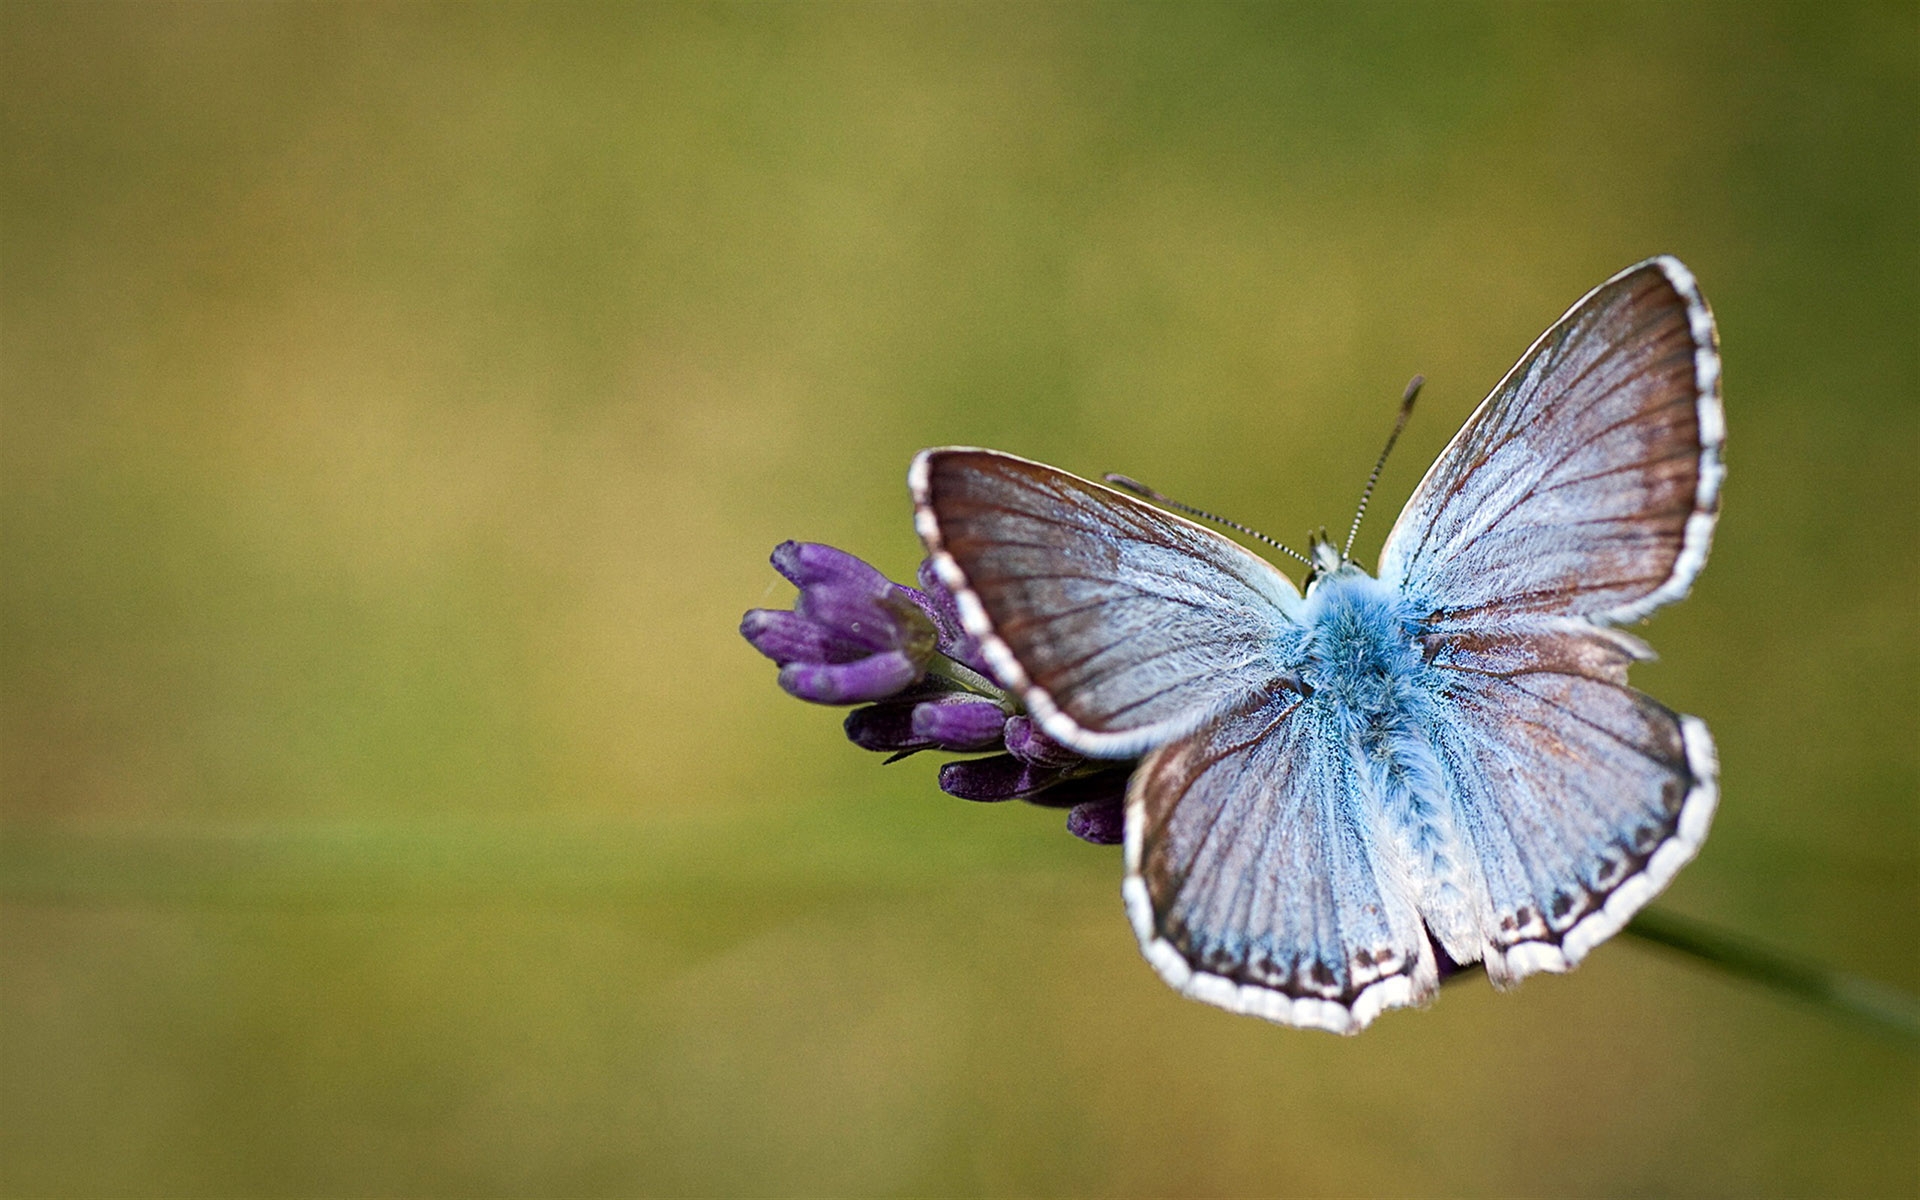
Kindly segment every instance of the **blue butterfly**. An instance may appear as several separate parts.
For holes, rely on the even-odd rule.
[[[937,448],[917,455],[910,472],[918,532],[990,663],[1049,735],[1086,756],[1141,759],[1126,799],[1124,904],[1146,958],[1172,987],[1199,1000],[1295,1026],[1356,1033],[1384,1010],[1428,1001],[1445,966],[1481,962],[1495,985],[1573,966],[1667,884],[1703,843],[1717,800],[1717,757],[1706,726],[1627,686],[1627,667],[1652,651],[1619,627],[1684,596],[1706,560],[1718,510],[1724,431],[1715,322],[1689,270],[1664,256],[1628,268],[1589,293],[1532,345],[1439,456],[1391,529],[1373,577],[1324,539],[1314,541],[1304,595],[1280,570],[1223,536],[1123,493],[1022,458],[975,448]]]

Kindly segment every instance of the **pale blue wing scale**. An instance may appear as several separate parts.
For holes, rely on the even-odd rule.
[[[1703,722],[1675,713],[1625,684],[1626,668],[1639,649],[1629,638],[1590,629],[1520,635],[1432,635],[1428,642],[1436,665],[1447,669],[1446,704],[1437,707],[1431,737],[1461,833],[1473,849],[1491,912],[1483,917],[1487,971],[1499,983],[1539,970],[1565,971],[1616,930],[1698,852],[1718,799],[1714,746]]]
[[[1146,957],[1169,984],[1192,998],[1296,1026],[1355,1033],[1383,1010],[1426,1000],[1438,982],[1436,964],[1411,897],[1381,873],[1373,832],[1362,819],[1361,780],[1351,734],[1331,704],[1284,689],[1245,701],[1202,730],[1148,754],[1130,782],[1126,826],[1127,874],[1124,889],[1129,915]]]
[[[1263,560],[1215,533],[1101,485],[1013,456],[968,447],[922,451],[909,472],[918,528],[942,580],[955,593],[963,620],[1003,682],[1016,691],[1047,733],[1082,754],[1130,758],[1187,732],[1288,674],[1276,658],[1280,637],[1301,600],[1291,581]]]
[[[1714,319],[1685,266],[1664,256],[1629,268],[1589,293],[1539,339],[1472,415],[1423,479],[1388,536],[1380,561],[1380,578],[1398,585],[1442,624],[1569,616],[1612,625],[1636,620],[1684,595],[1705,561],[1718,511],[1724,431]]]

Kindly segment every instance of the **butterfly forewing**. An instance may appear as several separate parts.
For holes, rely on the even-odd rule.
[[[1004,682],[1018,690],[1049,733],[1084,754],[1126,758],[1191,730],[1225,707],[1264,690],[1284,672],[1273,659],[1279,633],[1299,596],[1289,581],[1263,560],[1209,531],[1114,491],[1055,469],[992,451],[957,448],[922,452],[911,471],[919,528],[945,583],[956,592],[965,619]]]
[[[1433,608],[1437,621],[1498,620],[1529,616],[1579,616],[1611,624],[1637,619],[1684,594],[1705,559],[1718,506],[1723,428],[1719,396],[1719,362],[1712,317],[1684,266],[1660,257],[1626,270],[1588,295],[1536,342],[1446,448],[1408,502],[1383,549],[1379,575]]]

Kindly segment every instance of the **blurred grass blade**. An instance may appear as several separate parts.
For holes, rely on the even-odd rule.
[[[1888,985],[1791,958],[1695,921],[1659,911],[1645,911],[1626,926],[1627,933],[1704,961],[1733,975],[1797,997],[1855,1021],[1920,1044],[1920,999]]]

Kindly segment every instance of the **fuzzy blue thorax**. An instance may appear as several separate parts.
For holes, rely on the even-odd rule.
[[[1364,724],[1411,717],[1420,700],[1418,683],[1426,668],[1416,640],[1416,618],[1399,590],[1349,562],[1315,578],[1309,586],[1294,635],[1283,651],[1305,683]]]

